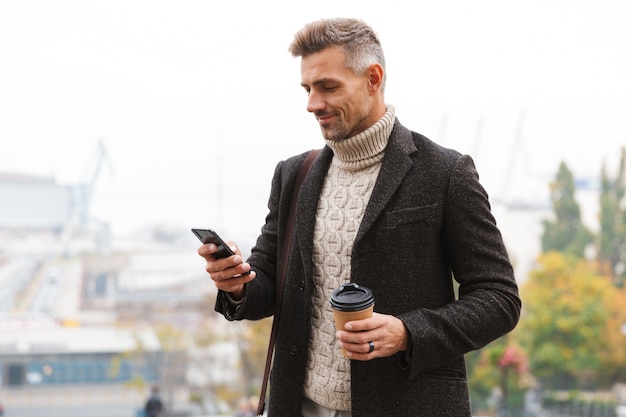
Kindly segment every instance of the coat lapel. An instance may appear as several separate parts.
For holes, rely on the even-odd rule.
[[[334,154],[330,148],[324,147],[314,163],[309,174],[301,187],[297,208],[296,221],[296,237],[300,249],[300,253],[305,270],[305,275],[310,278],[313,273],[313,264],[312,260],[313,246],[313,236],[317,209],[317,205],[325,177]]]
[[[413,165],[410,154],[417,150],[410,131],[399,123],[396,119],[385,153],[380,171],[369,202],[366,208],[363,219],[356,237],[354,246],[356,247],[358,243],[366,234],[376,220],[377,220],[384,208],[395,193],[406,175]]]

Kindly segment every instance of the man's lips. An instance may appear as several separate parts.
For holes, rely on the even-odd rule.
[[[325,124],[329,122],[334,116],[333,114],[319,114],[315,116],[320,124]]]

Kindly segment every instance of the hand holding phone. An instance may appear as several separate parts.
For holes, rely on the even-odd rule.
[[[191,229],[195,236],[204,244],[211,243],[217,245],[217,251],[212,255],[217,259],[226,258],[235,254],[225,241],[212,229],[203,229],[193,228]],[[251,272],[249,271],[237,276],[243,276],[247,275]]]

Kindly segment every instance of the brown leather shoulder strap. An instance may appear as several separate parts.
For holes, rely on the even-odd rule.
[[[291,200],[289,214],[283,247],[282,260],[278,274],[276,290],[276,298],[275,309],[270,338],[267,354],[263,380],[259,397],[259,402],[257,412],[259,416],[263,414],[265,407],[265,400],[267,387],[273,354],[275,341],[280,317],[284,287],[293,232],[299,191],[310,169],[321,150],[322,149],[316,149],[309,152],[309,153],[303,162],[299,171]]]

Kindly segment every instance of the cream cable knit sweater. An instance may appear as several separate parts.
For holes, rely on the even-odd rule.
[[[327,145],[335,152],[321,192],[317,210],[313,252],[315,289],[313,293],[312,314],[312,330],[310,338],[307,369],[304,388],[304,395],[324,407],[336,410],[351,410],[350,373],[350,361],[344,358],[336,344],[333,314],[329,306],[329,299],[331,292],[342,284],[350,281],[352,247],[380,168],[385,149],[395,121],[395,108],[388,105],[385,115],[367,130],[353,137],[340,141],[326,140]]]

